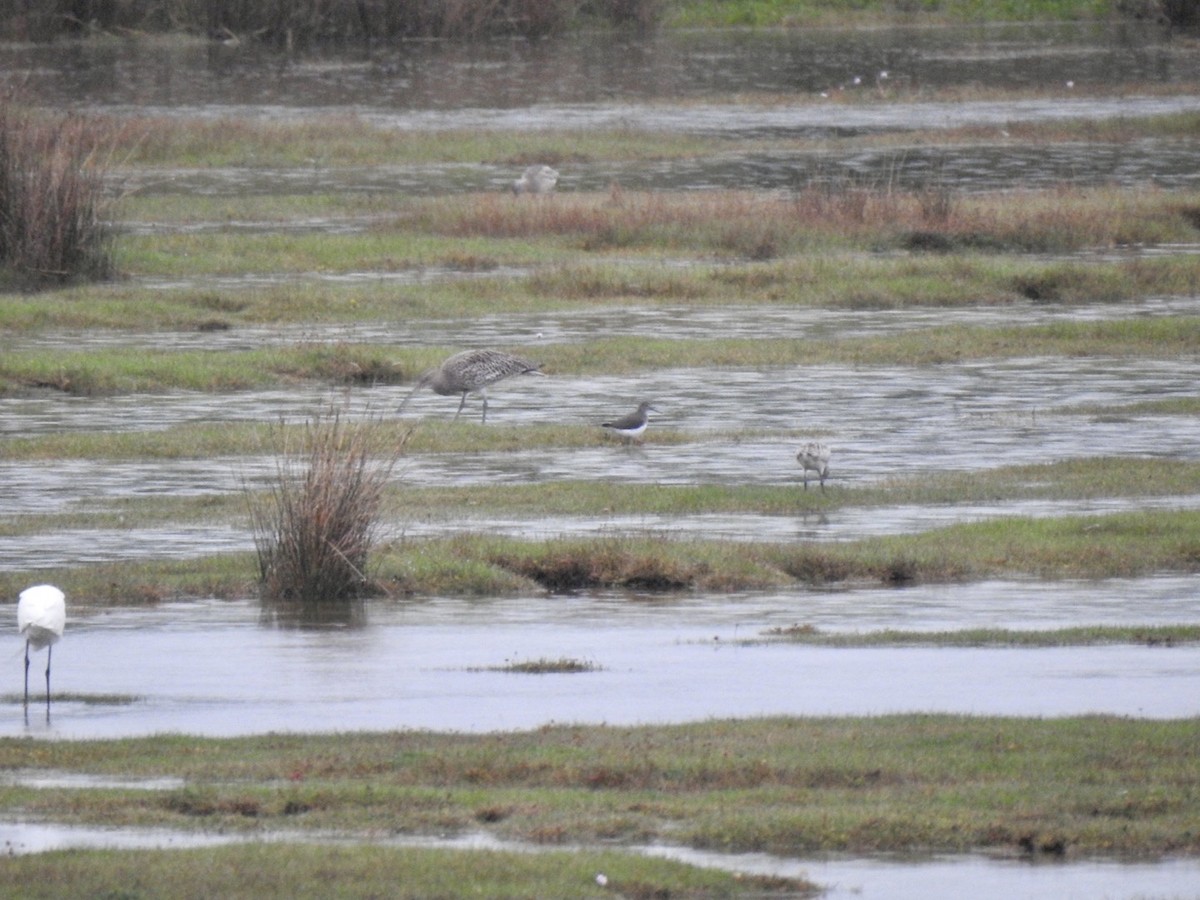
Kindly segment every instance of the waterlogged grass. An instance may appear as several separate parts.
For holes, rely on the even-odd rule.
[[[1193,257],[1188,255],[1078,261],[955,252],[877,255],[843,251],[716,265],[708,254],[690,266],[662,268],[624,259],[607,261],[573,254],[568,261],[530,265],[528,275],[447,279],[415,287],[372,277],[376,265],[391,271],[408,267],[362,248],[364,255],[338,263],[337,272],[357,271],[362,277],[329,281],[311,268],[281,276],[279,284],[248,279],[243,285],[210,286],[202,274],[180,279],[177,286],[151,289],[129,282],[74,287],[28,295],[11,295],[0,308],[0,326],[15,334],[58,328],[205,331],[271,324],[312,325],[315,333],[337,323],[381,323],[426,319],[441,320],[495,314],[499,309],[513,315],[603,306],[775,307],[880,309],[943,307],[972,308],[1038,301],[1085,305],[1112,304],[1141,297],[1191,295],[1200,289]],[[500,257],[465,254],[453,238],[445,238],[445,254],[434,264],[478,276],[501,266]]]
[[[409,595],[510,596],[536,592],[567,593],[583,590],[619,590],[639,592],[726,592],[847,584],[885,587],[922,583],[951,583],[1003,577],[1054,579],[1141,577],[1164,573],[1192,573],[1200,570],[1200,511],[1167,510],[1037,519],[1008,517],[956,525],[921,533],[824,544],[737,543],[638,536],[527,541],[467,533],[439,539],[382,543],[373,561],[370,590],[379,597],[399,600]],[[252,553],[210,555],[198,560],[124,562],[78,568],[0,572],[0,590],[12,596],[33,580],[55,582],[81,605],[137,605],[178,597],[253,597],[257,571]]]
[[[964,360],[1039,357],[1132,357],[1170,360],[1194,353],[1200,342],[1200,316],[1172,316],[1108,321],[1063,321],[1041,325],[996,327],[961,325],[924,328],[889,336],[808,341],[785,338],[718,338],[702,340],[601,338],[570,344],[546,344],[531,348],[509,347],[537,358],[549,376],[625,375],[662,368],[770,367],[831,364],[924,366]],[[46,388],[82,396],[186,390],[215,392],[279,386],[306,380],[341,385],[373,385],[406,383],[450,354],[453,348],[387,346],[364,343],[318,343],[313,342],[245,350],[177,351],[124,347],[46,353],[32,350],[7,353],[0,360],[0,394]]]
[[[280,832],[340,833],[350,839],[396,833],[449,835],[479,831],[547,847],[605,844],[609,851],[658,840],[731,852],[822,853],[997,851],[1088,857],[1200,853],[1194,812],[1200,799],[1199,720],[1156,721],[1090,717],[1051,720],[908,715],[870,718],[717,721],[668,727],[548,727],[532,732],[481,735],[406,733],[268,736],[221,740],[181,736],[82,742],[0,741],[0,767],[119,776],[127,780],[182,777],[188,784],[176,790],[0,788],[0,804],[43,821],[170,828],[205,833],[259,835]],[[587,878],[613,871],[588,862]]]

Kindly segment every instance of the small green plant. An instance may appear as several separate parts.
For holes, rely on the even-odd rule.
[[[378,513],[385,488],[405,442],[402,438],[390,452],[377,456],[370,440],[372,421],[348,423],[338,410],[314,415],[303,431],[298,447],[288,441],[296,438],[282,429],[275,482],[264,500],[252,501],[252,516],[259,569],[260,594],[264,602],[294,602],[303,606],[348,601],[362,596],[369,588],[368,559],[377,531]]]

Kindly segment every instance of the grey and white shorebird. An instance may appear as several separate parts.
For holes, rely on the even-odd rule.
[[[818,442],[809,442],[802,446],[798,452],[796,457],[803,469],[805,490],[808,486],[808,471],[813,471],[817,473],[822,491],[824,490],[824,483],[828,474],[831,451],[828,445]]]
[[[649,422],[649,411],[660,411],[649,402],[641,402],[635,411],[612,421],[602,423],[602,427],[619,436],[629,443],[636,441],[640,442]]]
[[[511,189],[514,195],[525,193],[537,195],[547,194],[553,191],[559,178],[559,172],[547,165],[531,165],[525,169],[521,177],[512,182]]]
[[[462,398],[455,416],[455,421],[462,412],[468,395],[474,393],[479,395],[483,400],[482,420],[485,424],[488,409],[487,388],[507,378],[518,375],[544,375],[540,370],[540,364],[506,352],[486,348],[459,352],[449,357],[439,366],[423,373],[410,393],[402,402],[398,411],[402,411],[414,395],[423,388],[429,387],[437,394],[446,396],[461,394]]]
[[[43,584],[30,587],[20,593],[17,613],[19,634],[25,639],[25,675],[24,704],[28,707],[29,685],[30,650],[47,649],[47,664],[45,672],[47,712],[49,708],[50,696],[51,648],[62,636],[65,626],[65,598],[63,592],[53,585]]]

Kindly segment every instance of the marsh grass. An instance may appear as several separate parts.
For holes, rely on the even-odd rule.
[[[387,454],[377,458],[369,440],[372,421],[348,422],[336,408],[308,420],[300,446],[281,441],[277,453],[277,473],[268,500],[251,499],[251,515],[257,552],[261,597],[265,603],[293,603],[302,606],[333,604],[359,598],[371,587],[369,556],[380,525],[378,514],[383,493],[404,446],[402,441]]]
[[[0,765],[7,769],[114,774],[130,779],[183,777],[187,786],[173,791],[1,788],[5,802],[51,822],[175,828],[202,833],[340,832],[347,840],[386,833],[438,835],[486,832],[547,847],[603,845],[610,850],[662,841],[732,852],[771,852],[786,855],[827,852],[995,852],[1024,855],[1045,852],[1071,857],[1200,854],[1200,838],[1192,826],[1200,782],[1195,748],[1200,726],[1195,719],[1158,721],[1105,717],[1046,719],[908,715],[864,718],[775,718],[651,727],[548,726],[535,731],[478,735],[419,732],[319,735],[281,734],[223,740],[174,735],[116,741],[33,742],[16,738],[0,740]]]

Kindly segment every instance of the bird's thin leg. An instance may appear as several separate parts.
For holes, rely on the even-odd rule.
[[[423,385],[419,381],[418,383],[403,400],[397,410],[397,414],[403,411],[409,402],[417,392]]]
[[[49,711],[50,701],[50,681],[51,663],[52,645],[47,647],[47,665],[45,673],[46,679],[46,697],[47,711]]]
[[[25,651],[25,679],[24,702],[25,706],[28,707],[28,684],[30,660],[29,657],[29,643],[27,640]]]
[[[454,417],[454,421],[458,421],[457,420],[463,409],[467,398],[468,392],[464,391],[462,395],[462,399]]]
[[[486,424],[486,418],[488,405],[486,389],[479,391],[482,401],[483,410],[482,415],[482,423]]]

